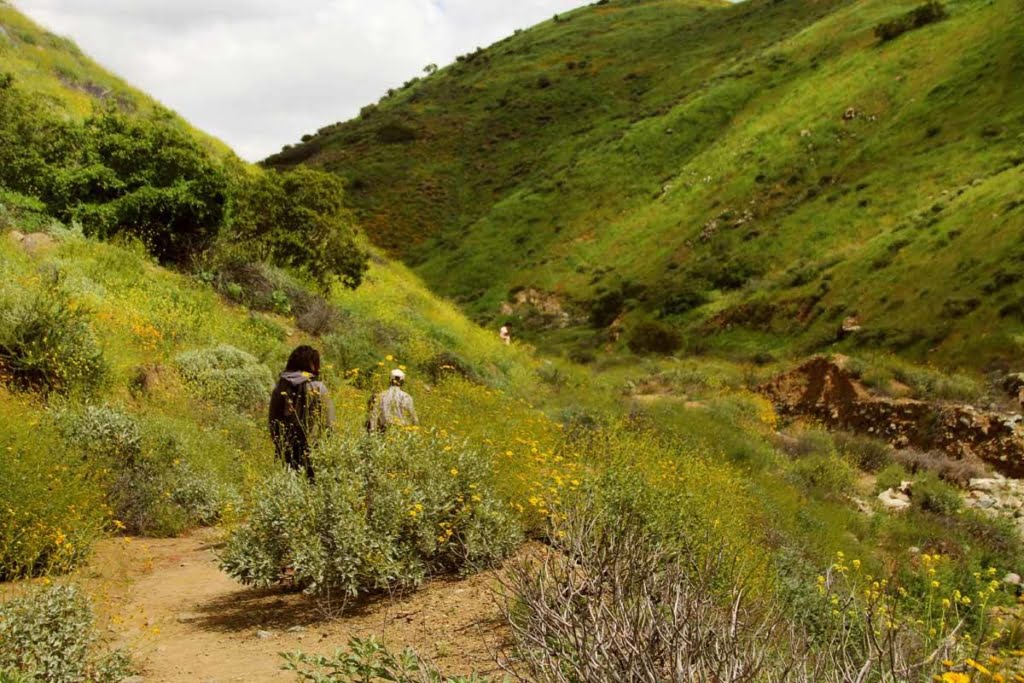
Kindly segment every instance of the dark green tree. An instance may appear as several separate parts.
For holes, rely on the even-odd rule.
[[[188,130],[168,111],[158,111],[146,118],[131,117],[114,110],[109,110],[88,119],[83,126],[76,152],[55,174],[51,186],[43,198],[60,219],[80,221],[87,232],[104,238],[117,234],[129,234],[142,240],[163,261],[182,262],[211,244],[223,223],[228,196],[228,176],[223,166],[201,147]]]
[[[285,171],[258,171],[244,175],[237,183],[226,238],[236,252],[240,249],[246,252],[255,260],[262,260],[303,273],[324,288],[337,279],[346,287],[355,288],[360,284],[367,267],[367,254],[356,245],[354,220],[344,204],[344,183],[338,176],[304,167]]]

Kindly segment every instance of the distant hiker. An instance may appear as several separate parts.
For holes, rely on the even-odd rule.
[[[371,396],[368,405],[368,416],[366,426],[368,433],[385,432],[389,426],[413,426],[418,425],[418,418],[416,414],[412,397],[402,389],[405,381],[405,373],[400,369],[393,369],[390,375],[390,385],[388,389],[376,395]]]
[[[510,323],[506,322],[499,330],[499,336],[502,342],[506,345],[510,345],[512,340],[511,335]]]
[[[311,444],[326,429],[333,429],[335,424],[334,407],[325,385],[319,380],[320,356],[317,349],[304,345],[294,349],[271,395],[269,413],[269,427],[278,457],[294,470],[304,470],[309,480],[313,482],[314,476],[310,455]]]

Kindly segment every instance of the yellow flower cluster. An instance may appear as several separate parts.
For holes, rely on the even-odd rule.
[[[931,676],[937,683],[960,683],[979,680],[1000,682],[1024,680],[1021,657],[1024,651],[1006,650],[1001,647],[1007,634],[1007,617],[991,606],[1002,589],[996,578],[998,571],[992,567],[973,573],[978,586],[973,591],[973,596],[958,588],[944,588],[942,577],[952,575],[951,558],[937,553],[922,553],[916,566],[917,577],[910,580],[923,586],[916,596],[905,586],[861,571],[861,563],[857,560],[849,561],[841,550],[826,574],[817,577],[818,592],[827,597],[834,616],[848,623],[868,619],[879,642],[897,638],[899,634],[914,633],[934,651],[945,651],[949,656],[941,661],[944,670]]]

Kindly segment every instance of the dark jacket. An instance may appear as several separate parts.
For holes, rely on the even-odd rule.
[[[325,385],[308,372],[286,371],[281,374],[270,398],[268,421],[270,431],[278,456],[294,469],[305,469],[312,479],[312,470],[309,460],[309,450],[311,442],[325,429],[333,429],[335,424],[334,407]]]

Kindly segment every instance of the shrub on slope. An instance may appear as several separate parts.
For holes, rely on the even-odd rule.
[[[95,393],[107,378],[108,366],[91,328],[89,312],[74,300],[56,276],[52,281],[36,289],[27,290],[8,280],[0,286],[0,381],[19,389],[66,393],[72,391]]]
[[[87,598],[75,586],[52,586],[34,590],[0,605],[0,681],[15,683],[117,683],[133,672],[130,660],[121,650],[110,650],[96,631],[92,608]]]
[[[288,470],[274,475],[262,486],[246,525],[234,531],[222,556],[224,570],[244,583],[264,586],[286,578],[305,590],[325,598],[354,596],[383,589],[413,587],[431,575],[447,572],[470,571],[501,559],[515,547],[522,534],[510,508],[494,494],[490,463],[470,445],[413,430],[369,438],[335,437],[313,453],[318,475],[315,486]]]

